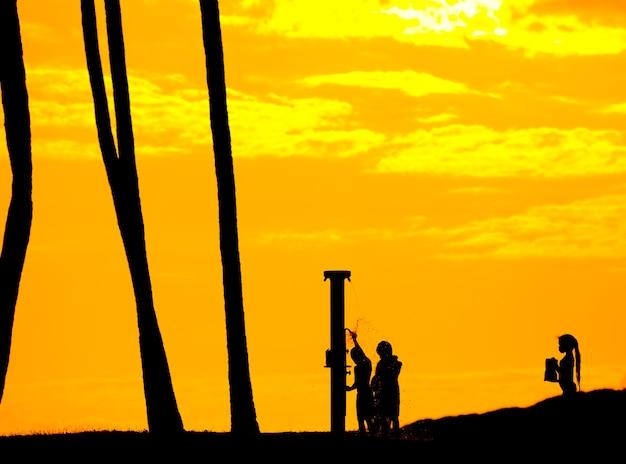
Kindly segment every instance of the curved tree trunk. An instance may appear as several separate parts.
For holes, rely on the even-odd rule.
[[[211,127],[212,131],[218,194],[219,214],[220,245],[222,260],[226,323],[231,412],[231,431],[236,434],[245,435],[254,435],[259,433],[251,386],[245,329],[240,261],[238,240],[235,185],[227,107],[223,52],[218,4],[217,0],[200,0],[208,83]]]
[[[6,138],[11,167],[13,175],[11,200],[9,206],[0,258],[0,403],[2,399],[9,362],[13,323],[21,276],[30,235],[32,219],[32,165],[30,119],[19,21],[16,0],[1,0],[0,5],[0,82],[5,121]]]
[[[140,349],[148,423],[150,432],[167,433],[184,431],[182,421],[176,402],[166,355],[156,317],[146,252],[145,238],[136,167],[128,86],[119,0],[105,0],[106,18],[117,130],[119,158],[116,151],[111,124],[98,45],[94,0],[80,0],[83,19],[83,29],[87,63],[93,95],[99,141],[110,186],[118,222],[130,270],[137,308]]]

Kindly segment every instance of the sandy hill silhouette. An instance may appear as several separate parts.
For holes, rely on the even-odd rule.
[[[495,456],[505,453],[510,457],[535,457],[534,462],[547,462],[548,457],[558,458],[571,457],[577,461],[595,455],[594,463],[601,456],[623,459],[626,443],[626,390],[612,390],[606,389],[578,393],[571,397],[559,396],[547,399],[526,408],[505,408],[485,413],[421,420],[402,428],[407,439],[432,444],[428,452],[446,454],[490,455]]]
[[[0,437],[0,462],[137,462],[252,462],[337,462],[345,460],[367,463],[385,459],[421,462],[449,462],[472,459],[481,462],[547,462],[554,460],[570,459],[574,462],[619,462],[624,459],[626,440],[626,390],[598,390],[577,394],[573,398],[558,397],[550,398],[526,408],[507,408],[480,414],[473,414],[421,420],[403,427],[401,437],[394,439],[364,439],[351,432],[339,438],[324,432],[286,433],[264,433],[253,439],[238,439],[227,433],[199,432],[186,432],[176,437],[161,437],[142,432],[88,432],[65,434]]]

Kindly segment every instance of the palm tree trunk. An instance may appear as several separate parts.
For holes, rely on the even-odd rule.
[[[106,171],[112,193],[117,219],[129,266],[137,308],[140,349],[149,432],[162,433],[182,432],[183,426],[176,402],[166,355],[155,312],[146,251],[144,227],[140,200],[135,158],[129,95],[119,0],[105,0],[106,17],[117,129],[119,158],[117,154],[111,126],[98,43],[94,0],[81,0],[84,39],[88,68],[94,101],[98,135]]]
[[[19,19],[15,0],[1,0],[0,5],[0,85],[2,92],[2,104],[4,109],[6,138],[11,167],[13,175],[11,200],[9,206],[0,258],[0,403],[2,399],[9,362],[14,317],[20,282],[30,235],[32,220],[32,164],[30,118]]]
[[[212,131],[218,194],[219,215],[220,245],[222,260],[226,323],[231,412],[231,433],[243,435],[254,435],[259,433],[253,399],[249,368],[244,316],[241,273],[238,239],[235,185],[227,107],[223,52],[218,4],[217,0],[200,0],[209,95],[211,127]]]

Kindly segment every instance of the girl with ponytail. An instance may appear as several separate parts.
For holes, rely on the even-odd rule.
[[[559,379],[559,384],[562,389],[564,395],[568,395],[576,393],[577,387],[574,381],[574,366],[576,370],[576,378],[578,385],[578,390],[580,390],[580,364],[581,358],[578,343],[575,337],[569,334],[564,334],[558,338],[560,352],[566,354],[559,363],[558,369]]]

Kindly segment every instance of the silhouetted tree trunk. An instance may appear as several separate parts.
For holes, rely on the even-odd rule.
[[[218,194],[219,214],[220,245],[222,260],[226,323],[231,412],[231,432],[242,435],[254,435],[259,433],[254,404],[250,377],[244,317],[241,272],[238,239],[235,186],[227,106],[223,52],[218,4],[217,0],[200,0],[203,32],[203,40],[205,49],[210,110]]]
[[[0,403],[2,399],[9,362],[14,316],[18,296],[19,286],[29,240],[32,220],[32,165],[30,119],[19,21],[16,0],[1,0],[0,5],[0,79],[7,145],[13,177],[11,199],[8,211],[0,259]]]
[[[119,158],[116,152],[108,107],[98,43],[94,0],[80,0],[83,19],[83,30],[87,63],[94,101],[97,129],[102,154],[111,190],[118,222],[130,270],[137,308],[140,348],[148,423],[150,432],[179,432],[184,429],[177,406],[166,356],[155,312],[146,251],[144,229],[135,160],[133,135],[119,0],[105,0],[106,18],[115,110]]]

